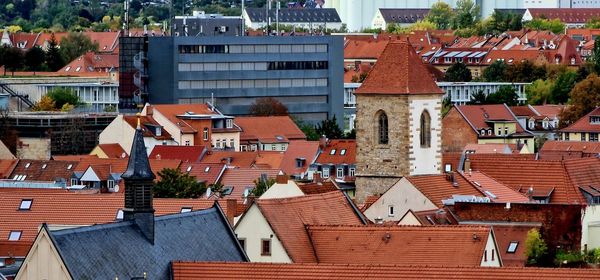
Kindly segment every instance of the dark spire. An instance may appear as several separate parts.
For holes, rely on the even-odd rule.
[[[140,126],[140,117],[138,114],[138,123],[133,141],[127,168],[125,172],[122,174],[121,178],[125,179],[136,180],[154,180],[155,176],[151,170],[147,153],[144,141],[143,134],[142,130]]]

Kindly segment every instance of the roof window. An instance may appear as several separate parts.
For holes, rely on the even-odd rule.
[[[341,154],[342,156],[346,154],[346,149],[342,149],[340,152],[340,156]]]
[[[16,241],[20,240],[22,233],[22,231],[10,231],[8,239],[10,241]]]
[[[191,165],[187,167],[186,172],[190,172],[192,168],[192,166]]]
[[[330,153],[330,155],[335,155],[336,151],[336,149],[332,149]]]
[[[122,209],[118,209],[116,216],[116,220],[123,220],[124,216],[124,213]]]
[[[69,170],[73,167],[73,164],[69,164],[66,169]]]
[[[43,164],[41,168],[44,169],[47,167],[47,164]]]
[[[23,199],[20,204],[19,209],[20,210],[30,210],[32,205],[32,199]]]
[[[28,163],[25,165],[25,169],[29,168],[29,167],[31,164],[32,163]]]
[[[224,187],[222,191],[221,190],[221,195],[225,196],[226,195],[230,195],[232,192],[234,188],[233,186],[227,186],[229,187]]]
[[[192,211],[192,207],[182,207],[180,213],[185,213],[190,212]]]
[[[507,252],[508,253],[515,253],[517,249],[518,245],[519,242],[517,241],[511,241],[508,247]]]
[[[208,167],[205,167],[204,172],[207,173],[209,172],[210,168],[210,166],[206,166]]]

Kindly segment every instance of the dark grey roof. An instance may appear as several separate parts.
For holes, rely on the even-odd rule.
[[[314,22],[316,23],[321,22],[332,22],[339,23],[341,20],[335,8],[299,9],[293,8],[295,9],[280,9],[279,14],[279,23],[307,22],[305,23]],[[245,8],[246,12],[252,22],[265,22],[265,18],[266,10],[263,8]],[[269,13],[271,17],[271,21],[275,24],[276,15],[275,17],[276,9],[272,9]]]
[[[125,179],[144,180],[154,180],[155,176],[152,171],[150,166],[146,149],[144,141],[143,133],[141,129],[137,128],[134,137],[127,168],[121,177],[121,178]]]
[[[219,207],[216,205],[209,209],[171,215],[162,216],[155,218],[155,229],[154,246],[148,241],[133,222],[129,221],[54,231],[48,232],[53,242],[73,279],[130,279],[134,277],[141,277],[146,271],[148,279],[169,279],[169,263],[176,260],[199,261],[247,261],[247,257],[239,245],[232,230],[229,226]]]
[[[383,17],[386,23],[416,23],[417,21],[424,20],[428,13],[429,13],[429,9],[388,9],[380,8],[379,10]]]

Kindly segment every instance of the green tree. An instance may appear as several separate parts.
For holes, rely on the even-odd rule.
[[[590,73],[594,72],[593,67],[595,66],[590,63],[585,63],[578,68],[576,75],[576,82],[579,82],[583,80],[588,77]]]
[[[483,90],[479,90],[471,96],[469,104],[471,105],[488,104],[488,101],[487,96],[484,92]]]
[[[12,71],[12,76],[14,76],[14,72],[22,67],[23,61],[23,52],[19,49],[15,47],[11,47],[7,49],[6,49],[3,55],[4,55],[4,59],[5,72],[7,69]]]
[[[98,51],[98,43],[93,43],[89,37],[82,33],[75,33],[71,32],[65,37],[61,40],[60,49],[61,54],[66,62],[70,62],[82,55],[90,51],[94,52]]]
[[[544,79],[546,76],[546,71],[544,67],[535,66],[534,64],[527,60],[508,65],[505,72],[505,82],[531,82],[538,79]]]
[[[486,23],[486,33],[496,34],[500,34],[506,31],[513,30],[522,30],[522,15],[510,12],[506,12],[495,10]]]
[[[554,85],[551,91],[550,98],[550,102],[554,104],[564,104],[568,101],[570,92],[573,88],[575,84],[576,73],[572,71],[566,71],[560,75],[554,83]]]
[[[596,74],[600,74],[600,36],[597,36],[594,42],[594,46],[591,59],[594,66],[594,71],[595,69]]]
[[[453,29],[460,29],[473,27],[478,20],[479,10],[479,6],[472,0],[458,0],[456,3],[455,16],[452,20],[451,25]]]
[[[174,169],[166,168],[158,172],[160,179],[153,188],[153,196],[159,198],[199,198],[204,194],[207,188],[203,182],[198,182],[195,177],[186,173],[182,173],[180,169],[176,168]]]
[[[454,13],[451,7],[447,3],[439,1],[433,4],[426,18],[430,22],[434,23],[438,29],[448,29],[450,24],[451,19],[454,17]]]
[[[34,111],[53,111],[57,110],[55,101],[47,95],[43,96],[42,96],[40,100],[34,104],[33,108],[31,109]]]
[[[445,81],[452,82],[469,82],[473,79],[472,78],[471,72],[465,64],[458,62],[448,68],[445,74]]]
[[[488,95],[487,99],[487,103],[492,104],[505,104],[509,106],[513,106],[518,105],[518,96],[516,93],[515,89],[511,86],[507,85],[503,85],[494,93]]]
[[[502,82],[504,81],[505,73],[507,66],[505,62],[501,60],[497,60],[494,62],[486,68],[484,70],[482,74],[484,80],[488,82]]]
[[[574,88],[571,90],[570,95],[569,105],[560,115],[560,122],[559,127],[563,128],[573,123],[600,105],[600,78],[595,74],[591,74],[584,80],[576,84]]]
[[[542,105],[548,103],[551,99],[551,92],[554,86],[554,82],[548,79],[546,80],[539,79],[530,84],[525,87],[525,92],[527,96],[528,103],[534,105]]]
[[[51,71],[56,71],[63,67],[64,65],[64,61],[60,52],[58,45],[58,43],[54,34],[53,32],[50,39],[48,43],[48,48],[46,54],[46,64]]]
[[[525,243],[525,254],[527,258],[527,263],[530,265],[540,265],[543,261],[547,254],[548,249],[546,244],[542,237],[537,229],[532,229],[527,233],[527,237]]]
[[[39,47],[35,46],[35,47],[29,49],[25,54],[25,64],[27,67],[27,69],[33,71],[35,76],[35,71],[39,71],[45,60],[45,52]]]
[[[47,96],[51,98],[55,103],[55,107],[58,108],[62,108],[66,104],[75,105],[73,106],[80,105],[81,103],[79,98],[72,89],[62,88],[58,87],[60,88],[54,88],[51,90],[47,91]]]
[[[267,191],[271,186],[275,184],[276,180],[272,178],[267,178],[266,180],[263,178],[259,178],[254,181],[255,186],[252,190],[252,195],[256,196],[254,197],[259,197]]]
[[[535,30],[543,30],[550,31],[554,33],[563,33],[565,29],[565,25],[558,19],[551,19],[553,20],[547,19],[538,18],[532,20],[525,23],[525,27],[528,28]]]
[[[315,129],[316,133],[320,136],[325,135],[327,138],[332,139],[342,139],[344,135],[342,129],[338,126],[336,116],[334,115],[332,119],[327,119],[322,121],[317,125]]]
[[[275,98],[271,97],[262,97],[264,98],[259,98],[255,100],[255,102],[251,105],[249,110],[249,114],[257,116],[283,116],[288,115],[288,110],[285,105]]]

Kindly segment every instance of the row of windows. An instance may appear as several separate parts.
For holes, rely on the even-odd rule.
[[[324,178],[329,178],[330,176],[330,172],[329,168],[323,168],[321,172],[321,176]],[[336,178],[343,178],[344,176],[344,169],[342,168],[337,168],[336,171]],[[349,168],[348,171],[348,176],[350,177],[354,177],[355,175],[355,168]]]
[[[229,53],[235,54],[244,53],[250,54],[259,53],[271,53],[275,54],[280,53],[326,53],[328,49],[326,44],[308,44],[286,45],[263,45],[265,44],[257,45],[247,44],[249,45],[179,45],[178,50],[180,54],[189,54],[210,53],[208,54]]]
[[[228,89],[233,88],[237,89],[242,88],[279,88],[302,87],[326,87],[329,81],[325,78],[318,79],[290,79],[268,80],[222,80],[214,81],[216,80],[198,81],[178,81],[178,89],[182,90],[189,89]]]
[[[201,71],[255,71],[278,70],[319,70],[328,69],[328,61],[281,61],[279,62],[248,62],[242,63],[236,62],[226,63],[178,63],[178,72]]]
[[[227,143],[227,139],[216,139],[214,148],[234,148],[235,144],[235,142],[233,138],[231,139],[229,139],[229,146]]]
[[[421,148],[429,148],[431,145],[431,117],[427,111],[423,111],[420,117],[420,144]],[[384,145],[388,145],[389,141],[388,118],[385,112],[379,111],[377,117],[377,143]]]

